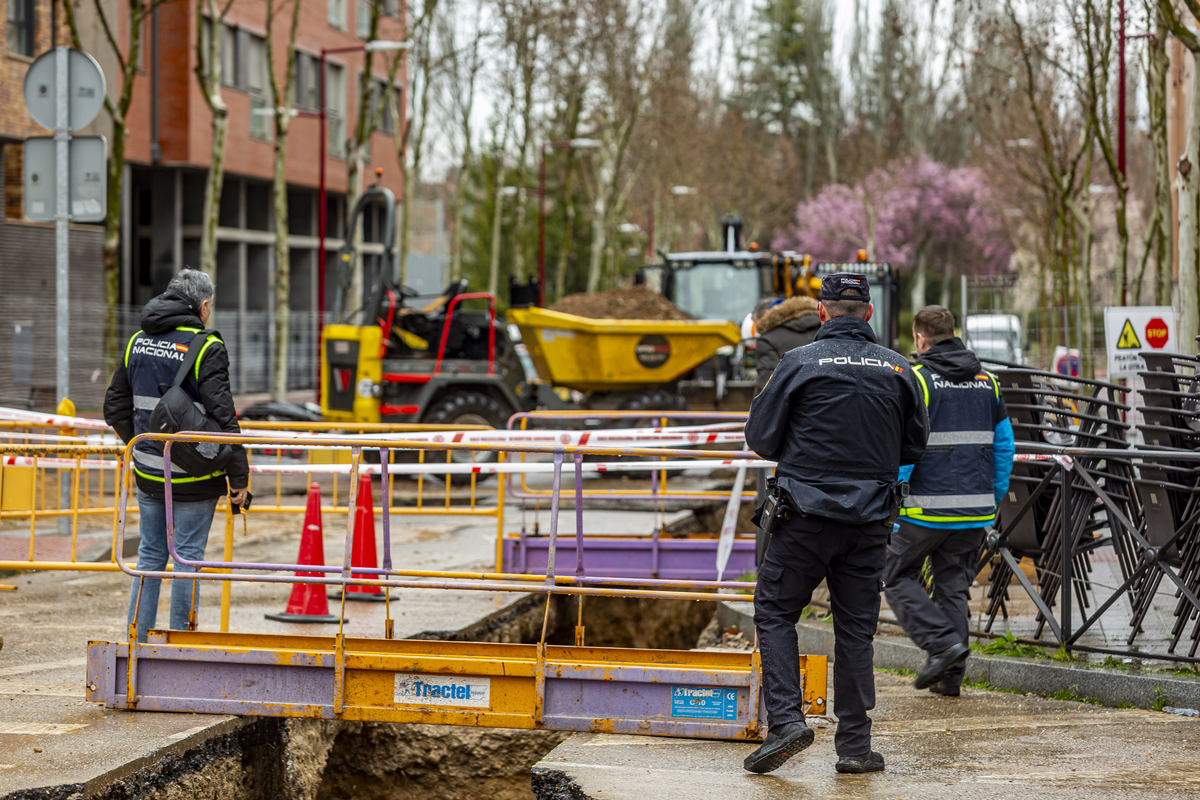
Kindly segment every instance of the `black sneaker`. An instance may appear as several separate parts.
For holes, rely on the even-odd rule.
[[[932,693],[949,697],[959,697],[961,693],[961,685],[947,678],[943,678],[942,680],[930,686],[929,689]]]
[[[792,756],[804,750],[814,742],[815,732],[803,722],[793,722],[770,729],[764,743],[744,760],[744,770],[760,774],[771,772],[779,768]]]
[[[884,771],[884,758],[880,753],[872,751],[864,755],[852,757],[848,756],[839,758],[835,766],[836,772],[844,774],[860,774]]]
[[[925,689],[941,679],[949,669],[966,660],[969,654],[970,650],[966,643],[959,643],[944,651],[930,656],[925,667],[913,682],[916,689]]]

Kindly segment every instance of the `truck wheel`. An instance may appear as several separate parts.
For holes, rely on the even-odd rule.
[[[663,411],[688,410],[687,402],[681,397],[673,392],[663,389],[653,389],[636,394],[621,402],[618,406],[618,410],[625,411]],[[657,420],[649,416],[646,420],[634,420],[637,426],[657,426]],[[630,421],[622,421],[622,426],[628,425]]]
[[[508,416],[501,404],[486,394],[476,391],[464,390],[447,394],[429,406],[422,419],[422,423],[453,425],[487,425],[501,430],[507,425]],[[455,451],[450,458],[455,463],[472,463],[472,453],[467,451]],[[474,454],[474,463],[485,463],[495,461],[497,455],[493,452]],[[470,475],[462,474],[452,476],[452,484],[457,485],[470,484]],[[426,454],[426,464],[435,460],[444,460],[444,456],[432,451]],[[444,480],[445,476],[434,476]]]

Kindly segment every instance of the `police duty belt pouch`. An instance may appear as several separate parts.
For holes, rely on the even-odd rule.
[[[151,414],[148,426],[153,433],[216,433],[221,431],[218,426],[182,387],[187,375],[194,367],[204,343],[213,332],[208,330],[199,332],[189,345],[187,355],[179,368],[172,384],[163,395]],[[204,476],[223,470],[232,457],[232,447],[228,444],[185,442],[174,442],[170,450],[171,463],[193,476]]]
[[[777,478],[773,476],[767,479],[767,494],[764,503],[757,508],[751,519],[752,523],[768,534],[774,533],[779,521],[789,519],[792,509],[790,496],[781,488],[777,486]]]

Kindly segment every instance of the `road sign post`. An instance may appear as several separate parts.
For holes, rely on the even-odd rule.
[[[71,132],[89,124],[99,112],[105,98],[105,80],[97,62],[85,53],[66,47],[58,47],[39,57],[29,68],[24,81],[24,96],[29,112],[39,124],[54,130],[54,192],[56,302],[56,392],[59,402],[69,396],[69,348],[70,326],[69,289],[70,271],[69,244],[69,224],[71,220]],[[100,175],[106,174],[101,164]]]
[[[69,265],[69,114],[68,47],[55,48],[55,94],[56,122],[55,127],[56,209],[55,214],[56,244],[56,392],[58,401],[69,398]]]

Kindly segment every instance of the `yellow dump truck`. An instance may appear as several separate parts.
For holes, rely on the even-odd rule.
[[[522,339],[539,376],[549,384],[588,393],[628,393],[655,389],[669,385],[712,357],[720,347],[738,344],[740,336],[738,327],[729,321],[679,321],[592,319],[535,307],[511,309],[507,318],[520,329]]]

